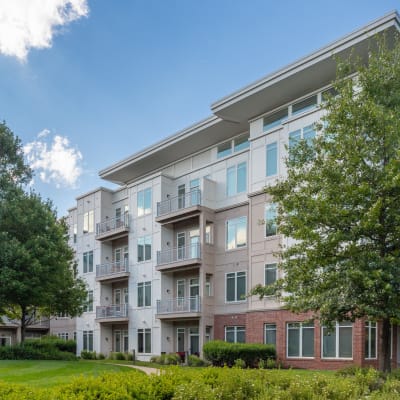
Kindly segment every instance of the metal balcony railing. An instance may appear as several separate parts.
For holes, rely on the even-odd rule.
[[[96,308],[96,318],[124,318],[128,316],[128,308],[126,304],[120,304],[120,305],[98,306]]]
[[[200,296],[193,296],[189,297],[178,297],[173,299],[163,300],[157,300],[157,314],[183,313],[196,312],[201,312],[201,302]]]
[[[197,205],[201,205],[201,193],[200,189],[194,189],[189,192],[166,200],[161,202],[157,202],[157,217],[165,215],[183,209],[191,207]]]
[[[196,243],[185,246],[177,247],[165,250],[157,251],[157,265],[161,265],[173,263],[193,259],[197,259],[201,258],[201,247],[200,243]]]
[[[115,262],[102,264],[96,266],[96,276],[98,277],[102,277],[120,273],[129,272],[128,260],[124,260],[126,261]]]
[[[125,228],[129,228],[129,214],[125,213],[123,216],[116,218],[107,219],[101,222],[96,224],[96,235],[102,235],[106,233],[110,233],[110,234],[121,229],[122,228],[127,229]]]

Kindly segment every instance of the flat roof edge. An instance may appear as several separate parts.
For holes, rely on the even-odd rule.
[[[306,56],[301,58],[296,61],[265,76],[249,85],[247,85],[211,104],[211,109],[213,113],[217,113],[233,103],[254,93],[268,85],[269,82],[273,82],[281,76],[286,75],[292,71],[317,59],[324,55],[331,55],[334,50],[339,48],[349,42],[353,41],[358,37],[365,36],[365,40],[368,38],[370,33],[378,28],[386,29],[393,25],[400,29],[400,16],[396,10],[393,10],[385,15],[350,33],[313,52]]]

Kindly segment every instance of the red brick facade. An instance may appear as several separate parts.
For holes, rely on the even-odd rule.
[[[378,359],[371,360],[365,359],[365,332],[364,321],[358,319],[353,325],[352,334],[353,338],[352,343],[353,358],[349,360],[345,359],[325,359],[321,357],[322,352],[321,347],[321,328],[317,320],[315,321],[314,328],[314,358],[297,358],[287,357],[286,343],[287,337],[287,323],[294,322],[301,322],[311,318],[311,314],[294,314],[286,310],[273,310],[269,311],[259,311],[236,314],[215,315],[214,326],[214,339],[225,340],[225,326],[244,326],[246,330],[246,342],[251,343],[264,343],[264,324],[276,324],[276,343],[277,359],[285,366],[291,366],[296,368],[315,369],[337,369],[352,365],[367,366],[372,366],[377,367]],[[397,367],[397,328],[394,327],[393,335],[392,354],[393,367]],[[378,322],[378,342],[380,336]]]

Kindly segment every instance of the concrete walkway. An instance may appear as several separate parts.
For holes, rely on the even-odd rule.
[[[112,364],[114,365],[123,366],[140,370],[144,372],[148,375],[154,374],[159,375],[160,373],[160,369],[149,367],[139,366],[135,365],[123,364]]]

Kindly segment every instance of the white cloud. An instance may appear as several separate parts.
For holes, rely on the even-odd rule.
[[[44,141],[45,138],[50,139],[49,135],[50,131],[46,129],[37,134],[37,140],[25,145],[23,149],[28,162],[31,167],[36,173],[39,179],[46,183],[51,183],[55,184],[57,188],[64,187],[68,187],[75,188],[78,180],[82,173],[81,163],[83,158],[81,152],[70,145],[68,138],[58,135],[54,136],[53,141],[49,143],[52,140]]]
[[[53,36],[57,33],[57,27],[64,26],[75,20],[88,15],[89,10],[87,0],[0,0],[0,53],[5,55],[17,57],[21,61],[25,61],[29,50],[33,48],[51,48]]]

